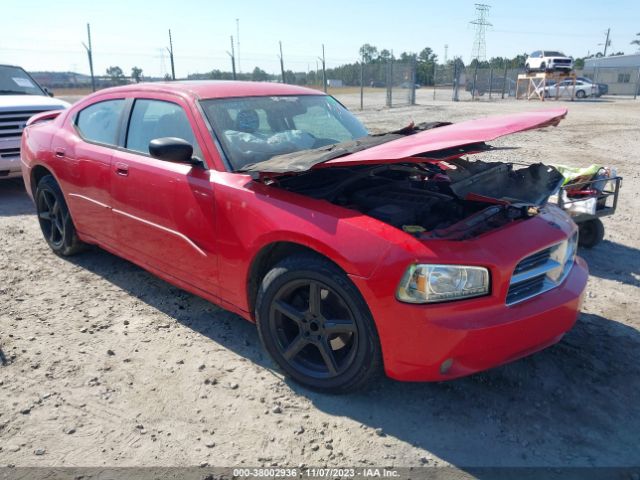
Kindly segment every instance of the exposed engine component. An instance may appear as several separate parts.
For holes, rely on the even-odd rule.
[[[279,179],[276,183],[279,187],[333,203],[362,213],[417,236],[432,238],[463,239],[496,228],[506,223],[535,215],[561,181],[562,177],[554,168],[539,164],[515,170],[512,164],[496,162],[490,163],[457,159],[438,165],[431,163],[420,163],[362,166],[351,168],[328,168],[312,170],[305,174]]]

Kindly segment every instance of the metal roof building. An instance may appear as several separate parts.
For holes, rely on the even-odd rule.
[[[622,95],[629,95],[640,94],[640,53],[636,54],[594,58],[585,59],[585,63],[583,74],[590,77],[596,82],[609,84],[609,94]]]

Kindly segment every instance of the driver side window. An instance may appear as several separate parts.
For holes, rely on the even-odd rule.
[[[170,102],[158,100],[137,99],[134,104],[129,123],[125,147],[130,150],[149,155],[149,142],[154,139],[166,137],[176,137],[188,141],[193,147],[194,156],[202,158],[202,153],[199,147],[187,116],[182,108],[178,105]]]

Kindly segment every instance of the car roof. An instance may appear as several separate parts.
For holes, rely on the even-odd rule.
[[[196,80],[194,81],[183,81],[153,82],[132,84],[100,90],[98,94],[121,92],[154,92],[175,93],[200,99],[241,97],[250,96],[305,95],[326,95],[321,91],[299,86],[278,83],[264,82],[205,80]]]

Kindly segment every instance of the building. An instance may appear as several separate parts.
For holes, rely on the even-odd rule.
[[[636,54],[585,59],[585,65],[583,71],[583,75],[592,78],[595,82],[608,84],[609,88],[608,93],[616,95],[629,95],[640,94],[640,53]]]

